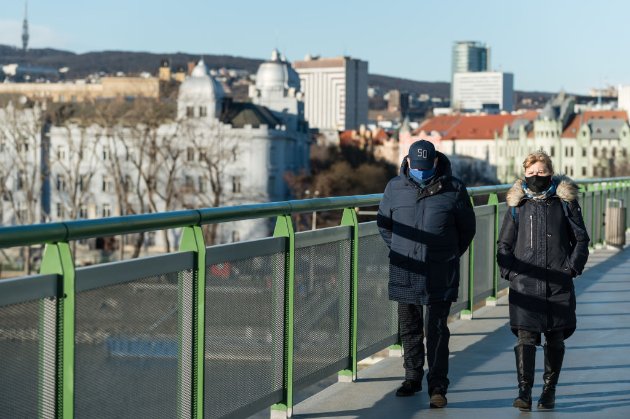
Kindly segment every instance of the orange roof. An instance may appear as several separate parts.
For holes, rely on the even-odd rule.
[[[593,119],[614,119],[627,120],[628,116],[626,111],[612,110],[602,110],[598,111],[585,111],[574,116],[572,121],[567,125],[562,134],[562,138],[575,138],[580,127],[586,123]]]
[[[535,117],[535,111],[532,116],[528,113],[512,115],[473,115],[469,116],[457,115],[449,115],[439,116],[426,121],[418,128],[417,132],[424,131],[428,133],[435,130],[441,134],[442,140],[471,139],[494,139],[495,133],[500,135],[505,125],[518,118],[528,117]]]

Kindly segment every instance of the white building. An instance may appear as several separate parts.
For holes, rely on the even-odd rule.
[[[512,112],[514,104],[514,79],[513,74],[501,72],[467,72],[453,74],[453,87],[452,108],[462,110],[499,110]]]
[[[630,117],[630,85],[618,85],[618,108],[627,112]]]
[[[367,85],[368,71],[368,62],[347,57],[329,58],[313,58],[308,56],[304,61],[295,62],[294,66],[299,75],[304,96],[306,119],[310,126],[322,130],[332,130],[341,131],[349,129],[357,129],[361,125],[367,124],[368,110],[368,89]]]
[[[12,107],[0,109],[0,190],[6,199],[0,200],[0,220],[5,225],[84,218],[96,218],[120,215],[287,200],[292,196],[283,178],[286,173],[309,169],[309,139],[297,76],[288,63],[274,56],[272,61],[262,64],[252,96],[253,103],[237,103],[226,96],[220,84],[210,74],[201,60],[180,87],[176,115],[152,127],[148,118],[133,126],[122,124],[104,127],[92,122],[74,121],[41,128],[42,111],[39,107],[17,110]],[[215,241],[226,242],[268,236],[272,220],[262,219],[219,224]],[[168,241],[172,246],[177,243],[176,231],[150,236],[149,242],[161,247]]]

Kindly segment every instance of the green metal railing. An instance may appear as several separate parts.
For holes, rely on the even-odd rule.
[[[148,371],[174,371],[163,384],[172,383],[176,401],[164,401],[170,410],[161,407],[163,417],[244,417],[266,407],[292,415],[294,391],[335,372],[356,380],[358,360],[398,342],[393,305],[387,301],[387,251],[380,238],[374,222],[358,223],[357,208],[379,205],[381,194],[359,196],[315,199],[108,218],[103,219],[0,228],[0,248],[46,244],[39,275],[0,281],[0,349],[5,364],[15,351],[38,354],[37,370],[25,376],[37,383],[35,393],[22,401],[0,396],[0,409],[10,415],[67,418],[80,417],[94,411],[99,389],[106,389],[117,379],[106,371],[142,371],[140,378]],[[462,283],[459,301],[452,310],[471,317],[476,304],[495,300],[507,283],[500,280],[495,259],[497,237],[506,205],[498,199],[511,185],[469,188],[470,197],[488,196],[487,204],[475,206],[478,223],[485,226],[462,259]],[[69,241],[176,228],[183,228],[179,253],[76,269]],[[627,210],[630,198],[630,178],[580,180],[581,204],[593,246],[604,242],[605,199],[624,198]],[[273,238],[218,246],[205,247],[201,225],[268,217],[277,217]],[[217,389],[223,381],[228,390],[240,383],[228,383],[229,377],[239,372],[239,364],[259,368],[273,383],[246,402],[217,398]],[[290,215],[300,212],[343,210],[340,227],[295,233]],[[79,382],[92,374],[102,381],[90,394]],[[9,383],[19,377],[0,365],[0,382]],[[217,266],[238,267],[238,272],[216,273]],[[127,411],[127,415],[160,417],[160,410],[149,414]],[[90,364],[102,362],[102,369],[92,372]],[[143,304],[156,313],[135,310]],[[121,309],[131,317],[118,320]],[[367,322],[371,311],[383,311]],[[25,326],[18,320],[20,316],[32,322]],[[131,330],[127,323],[140,327],[141,332]],[[248,307],[259,307],[260,313],[251,313]],[[96,349],[108,354],[102,360]],[[383,325],[370,329],[380,319]],[[17,315],[22,309],[32,314]],[[160,368],[152,369],[159,358]]]

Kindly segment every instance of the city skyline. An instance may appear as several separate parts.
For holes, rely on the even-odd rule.
[[[572,93],[587,94],[590,89],[608,84],[630,84],[630,60],[619,47],[630,40],[630,34],[623,31],[624,17],[630,10],[630,4],[619,0],[606,2],[605,7],[589,8],[589,22],[601,22],[595,29],[580,30],[584,9],[579,2],[530,2],[527,8],[496,0],[481,0],[477,2],[431,1],[418,4],[410,0],[395,2],[387,9],[374,4],[352,0],[339,4],[324,0],[314,6],[298,5],[285,0],[239,3],[238,7],[228,3],[216,4],[199,1],[177,8],[166,2],[126,2],[115,0],[105,3],[86,3],[75,0],[63,0],[53,3],[31,0],[29,4],[29,45],[34,48],[51,47],[80,53],[103,50],[143,51],[165,53],[180,51],[198,54],[220,54],[265,59],[273,47],[280,48],[291,61],[301,60],[307,53],[325,56],[347,55],[368,61],[371,73],[425,81],[448,81],[450,77],[452,44],[456,41],[471,40],[487,44],[492,50],[491,70],[507,71],[515,74],[515,90],[537,90],[554,92],[563,89]],[[25,2],[17,1],[6,4],[0,17],[0,43],[20,47]]]

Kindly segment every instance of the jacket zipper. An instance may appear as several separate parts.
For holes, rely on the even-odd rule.
[[[530,215],[530,248],[534,249],[533,248],[533,215]]]

